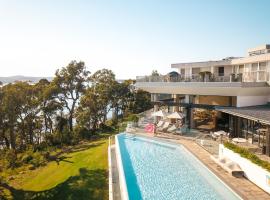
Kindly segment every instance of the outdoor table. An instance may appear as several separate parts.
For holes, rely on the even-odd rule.
[[[228,134],[224,131],[219,131],[212,133],[217,136],[225,135]]]
[[[238,143],[244,143],[248,141],[244,138],[233,138],[232,141]]]

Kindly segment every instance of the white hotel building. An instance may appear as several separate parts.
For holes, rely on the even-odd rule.
[[[230,137],[245,137],[250,143],[255,144],[262,148],[263,153],[270,155],[270,79],[270,45],[264,45],[248,50],[247,57],[229,57],[221,60],[200,62],[180,63],[170,65],[176,72],[171,72],[166,75],[157,75],[137,77],[136,87],[142,89],[151,93],[153,101],[155,105],[155,110],[159,110],[159,106],[168,106],[176,111],[181,110],[186,113],[186,117],[185,122],[188,127],[194,129],[202,129],[203,125],[211,130],[224,129],[230,133]],[[207,116],[208,120],[204,122],[201,115]],[[263,132],[258,130],[267,130]]]

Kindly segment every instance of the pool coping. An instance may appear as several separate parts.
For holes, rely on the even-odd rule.
[[[123,167],[123,164],[119,147],[119,143],[117,135],[123,134],[124,133],[120,133],[116,135],[115,136],[115,152],[117,161],[117,165],[119,177],[119,181],[120,189],[121,200],[129,200],[128,192],[127,187],[126,180]]]

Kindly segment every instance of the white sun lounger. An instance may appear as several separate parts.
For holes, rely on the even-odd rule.
[[[168,128],[170,124],[170,122],[165,122],[163,126],[157,129],[159,131],[166,131]]]
[[[232,176],[237,177],[242,177],[244,175],[244,171],[242,171],[242,170],[238,164],[225,157],[219,157],[218,155],[214,156],[212,155],[210,156],[213,161],[220,166],[226,171],[232,175]]]
[[[171,133],[176,131],[177,129],[178,128],[174,125],[173,125],[167,129],[168,130],[166,131]]]
[[[156,126],[156,128],[158,128],[162,127],[162,126],[164,123],[164,121],[160,120]]]

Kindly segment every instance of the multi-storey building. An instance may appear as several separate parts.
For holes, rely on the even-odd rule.
[[[211,130],[224,129],[230,133],[230,137],[245,137],[251,143],[262,147],[263,152],[270,155],[270,104],[270,45],[264,45],[255,48],[249,49],[247,57],[229,57],[221,60],[200,62],[180,63],[170,65],[179,72],[171,72],[166,75],[157,75],[137,77],[136,87],[150,92],[155,106],[155,110],[159,110],[159,106],[164,105],[172,108],[176,111],[182,110],[186,115],[185,124],[190,128],[206,129]]]

